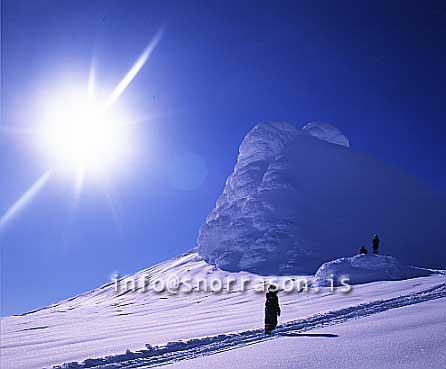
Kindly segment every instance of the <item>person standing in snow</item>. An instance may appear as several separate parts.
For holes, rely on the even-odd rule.
[[[364,245],[363,244],[360,250],[359,254],[368,254],[368,252],[367,247],[366,249]]]
[[[373,254],[378,254],[380,240],[377,234],[374,234],[373,241],[372,239],[373,250]]]
[[[278,316],[280,316],[281,312],[279,304],[278,293],[277,287],[273,286],[270,286],[266,294],[265,309],[265,334],[269,334],[276,328],[278,321]]]

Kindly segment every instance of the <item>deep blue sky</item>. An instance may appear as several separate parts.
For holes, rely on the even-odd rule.
[[[108,90],[120,80],[161,25],[166,25],[164,37],[143,69],[120,99],[142,116],[153,117],[135,128],[144,147],[131,169],[114,175],[108,183],[112,206],[98,183],[87,183],[77,207],[73,207],[73,186],[69,181],[56,177],[14,221],[1,231],[2,258],[1,263],[2,315],[18,313],[66,298],[105,283],[112,272],[131,273],[194,247],[199,227],[214,205],[235,162],[239,144],[246,133],[257,123],[267,120],[285,120],[301,125],[312,120],[331,122],[345,133],[354,148],[405,170],[432,187],[446,189],[445,101],[446,71],[446,6],[445,2],[397,1],[270,1],[184,1],[2,0],[2,111],[0,133],[0,214],[4,212],[45,171],[47,163],[31,150],[33,136],[16,134],[18,129],[36,125],[35,98],[75,74],[79,82],[85,84],[93,55],[98,65],[98,85]]]

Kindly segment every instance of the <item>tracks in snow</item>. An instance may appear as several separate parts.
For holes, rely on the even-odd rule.
[[[107,369],[148,368],[156,366],[169,364],[183,360],[209,355],[257,343],[276,338],[282,333],[291,332],[304,332],[310,330],[334,325],[401,307],[407,306],[446,297],[446,285],[442,283],[431,288],[415,293],[385,300],[372,301],[324,313],[316,314],[303,319],[288,322],[278,326],[273,335],[265,336],[262,329],[249,330],[231,334],[224,334],[181,341],[170,342],[165,345],[151,347],[147,344],[147,349],[135,352],[128,352],[124,354],[92,359],[88,359],[81,363],[66,363],[60,366],[54,366],[53,368],[62,369],[88,368]]]

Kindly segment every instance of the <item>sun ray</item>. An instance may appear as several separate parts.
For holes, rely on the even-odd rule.
[[[6,126],[2,126],[4,127],[0,127],[0,139],[2,135],[3,136],[5,137],[9,136],[13,136],[18,135],[16,136],[23,135],[21,136],[30,135],[35,135],[37,131],[35,128],[27,127],[20,127]]]
[[[47,170],[42,176],[40,176],[37,180],[4,214],[0,219],[0,229],[4,228],[24,207],[32,201],[34,197],[38,194],[48,181],[50,179],[52,174],[51,170]]]
[[[124,77],[115,88],[109,96],[106,103],[106,108],[109,108],[119,97],[129,85],[144,65],[162,37],[164,28],[161,28],[155,35],[150,42],[144,51],[140,56],[136,62],[130,69]]]
[[[84,181],[85,177],[85,168],[83,164],[79,164],[78,168],[77,168],[75,184],[75,201],[77,202],[79,199],[80,195],[82,191]]]
[[[139,58],[113,90],[106,100],[105,105],[101,105],[100,111],[103,112],[112,106],[130,84],[145,64],[163,36],[164,29],[162,26],[151,40]],[[29,204],[44,187],[51,178],[53,171],[49,169],[39,177],[30,187],[0,218],[0,230],[3,228]],[[70,149],[73,149],[73,129],[61,129],[57,124],[54,128],[51,124],[48,124],[43,135],[53,146],[60,150],[62,148],[70,154]],[[83,160],[76,156],[72,161],[77,163],[77,169],[75,175],[75,203],[78,202],[84,183],[87,169]],[[90,66],[88,79],[86,100],[89,108],[95,103],[96,97],[96,65],[93,59]],[[9,127],[0,127],[0,134],[35,133],[33,129],[20,129]],[[114,202],[109,191],[107,189],[105,193],[112,212],[115,223],[119,226],[117,213]],[[80,116],[88,120],[83,124],[91,130],[91,119],[98,119],[98,117],[93,113],[91,117],[87,117]],[[68,114],[71,119],[80,111],[86,114],[84,110],[71,106],[74,114]],[[79,131],[79,122],[75,121],[70,128],[76,127]],[[79,141],[85,146],[85,139],[78,137]],[[69,111],[70,106],[64,103],[65,111]],[[67,141],[70,145],[64,143],[64,136],[68,136]],[[125,125],[126,121],[120,122],[120,126]],[[65,120],[55,119],[56,123]],[[54,137],[58,139],[57,142],[53,142]],[[98,136],[103,138],[103,132]],[[82,149],[80,154],[85,154]],[[86,132],[91,135],[93,132]],[[94,145],[98,146],[95,140]],[[60,157],[60,151],[57,156]],[[101,146],[107,147],[110,145]],[[78,154],[76,150],[74,153]]]
[[[92,102],[95,98],[95,86],[96,74],[96,70],[94,61],[92,61],[90,68],[88,82],[87,91],[88,97],[87,95],[88,101],[88,102]]]

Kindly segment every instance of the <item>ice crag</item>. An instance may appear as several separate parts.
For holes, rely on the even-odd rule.
[[[281,274],[314,273],[322,263],[346,255],[355,255],[362,244],[370,242],[373,232],[380,235],[385,253],[397,256],[405,263],[423,266],[444,267],[446,263],[446,228],[444,222],[446,215],[444,198],[398,170],[352,150],[346,137],[336,128],[326,124],[312,123],[300,129],[286,122],[266,122],[258,125],[251,130],[242,142],[234,171],[228,178],[222,194],[200,230],[198,241],[198,252],[206,261],[228,271],[248,271],[260,274]]]

